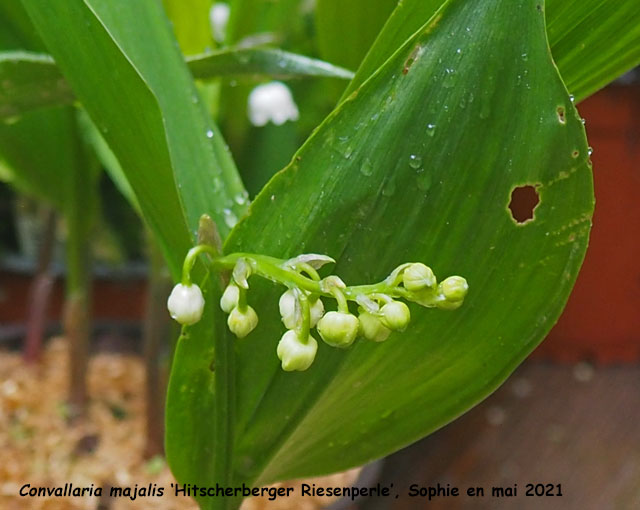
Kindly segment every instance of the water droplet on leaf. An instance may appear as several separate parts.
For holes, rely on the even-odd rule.
[[[360,171],[363,175],[367,177],[372,175],[373,173],[373,166],[370,160],[368,158],[366,159],[365,159],[361,167],[360,166]]]
[[[416,169],[421,168],[422,164],[422,157],[418,155],[412,154],[409,159],[409,163],[410,167]]]

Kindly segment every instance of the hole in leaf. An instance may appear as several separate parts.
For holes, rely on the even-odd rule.
[[[511,199],[508,207],[514,220],[519,224],[525,223],[534,219],[534,212],[540,201],[540,198],[537,190],[537,186],[531,185],[527,185],[514,188],[511,194]]]
[[[565,108],[562,106],[558,106],[557,109],[557,113],[558,119],[561,124],[565,124],[566,121],[565,116]]]

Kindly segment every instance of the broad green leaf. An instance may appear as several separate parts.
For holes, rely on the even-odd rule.
[[[549,0],[546,4],[546,12],[549,42],[554,59],[570,92],[580,101],[640,63],[640,11],[636,0],[620,0],[616,2],[605,0]],[[422,20],[430,18],[442,4],[444,0],[405,0],[399,3],[359,69],[355,78],[344,93],[343,98],[353,91],[377,69],[408,38],[421,26]]]
[[[346,2],[342,0],[318,0],[316,8],[316,20],[317,40],[322,58],[351,69],[356,69],[359,65],[387,19],[398,2],[397,0],[378,0],[374,2],[367,0],[353,0]]]
[[[80,111],[78,117],[78,121],[83,133],[84,140],[93,148],[98,159],[119,191],[135,211],[138,215],[142,217],[141,209],[134,192],[119,162],[102,136],[99,130],[91,121],[86,112]]]
[[[281,79],[312,77],[323,77],[345,79],[353,79],[353,72],[320,60],[277,49],[267,48],[239,48],[219,51],[214,53],[189,57],[187,61],[194,76],[203,79],[231,76],[236,77],[255,77],[260,78],[269,77]]]
[[[24,0],[24,4],[36,27],[74,91],[100,130],[122,166],[134,191],[147,222],[159,239],[174,276],[178,275],[181,255],[192,243],[201,213],[208,213],[213,217],[224,235],[246,207],[243,188],[225,144],[199,100],[194,84],[174,39],[161,5],[156,0],[126,1],[89,0],[70,2],[50,2],[42,0]],[[91,34],[92,44],[86,44],[87,33]]]
[[[221,78],[232,78],[261,79],[268,78],[287,79],[311,77],[326,77],[350,80],[353,76],[352,72],[320,60],[276,49],[260,48],[240,48],[223,50],[212,53],[188,57],[187,63],[191,72],[196,79],[207,80]],[[22,51],[0,52],[0,82],[3,86],[0,90],[0,118],[12,117],[34,109],[73,103],[75,97],[71,88],[50,56],[46,55]]]
[[[31,110],[49,106],[69,104],[73,102],[74,96],[69,86],[60,73],[51,56],[20,51],[0,52],[0,81],[3,85],[0,89],[0,118],[6,118],[20,115]]]
[[[451,0],[355,93],[345,100],[300,149],[290,166],[275,176],[252,204],[249,215],[231,232],[224,252],[250,251],[286,258],[301,253],[324,253],[338,260],[333,271],[350,284],[378,281],[403,261],[422,261],[432,266],[439,277],[460,273],[469,280],[470,293],[463,307],[450,313],[411,307],[412,321],[407,331],[377,345],[360,341],[344,352],[321,344],[315,363],[306,373],[283,373],[274,350],[284,330],[277,312],[278,295],[285,289],[251,279],[248,299],[261,318],[257,329],[245,339],[234,342],[236,375],[216,382],[215,390],[193,373],[202,373],[208,360],[201,354],[211,340],[194,335],[181,342],[174,363],[168,403],[168,438],[183,438],[180,447],[168,449],[170,465],[181,482],[216,482],[222,474],[192,455],[197,447],[219,455],[216,449],[232,443],[232,470],[224,480],[261,484],[280,479],[327,473],[364,463],[417,440],[445,424],[490,394],[544,337],[561,312],[575,280],[586,249],[593,204],[592,178],[584,128],[555,67],[548,50],[543,16],[536,0]],[[203,401],[224,398],[226,420],[232,420],[226,435],[211,430],[194,398],[190,408],[177,407],[173,399],[182,391],[194,392]],[[532,221],[517,225],[507,207],[514,186],[534,185],[541,198]],[[226,503],[209,499],[203,508],[225,508]]]
[[[23,193],[37,197],[56,207],[59,211],[64,212],[72,199],[71,189],[74,170],[78,163],[77,158],[78,145],[74,111],[67,106],[44,111],[32,112],[9,124],[0,122],[0,158],[10,182]]]
[[[233,45],[248,37],[254,36],[261,33],[269,33],[275,41],[282,40],[294,20],[300,19],[301,5],[301,0],[281,0],[277,1],[269,0],[231,0],[230,4],[231,8],[230,16],[227,28],[226,41],[227,45]]]
[[[176,37],[184,54],[192,54],[201,53],[212,47],[213,43],[209,19],[209,10],[212,4],[212,0],[163,0],[163,4],[168,17],[171,21]]]
[[[640,64],[640,6],[636,0],[621,0],[614,2],[607,0],[550,0],[547,4],[547,29],[554,59],[569,90],[579,101],[594,93],[625,72]]]

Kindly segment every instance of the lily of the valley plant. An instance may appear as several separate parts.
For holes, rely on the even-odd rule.
[[[7,52],[0,60],[1,81],[15,92],[0,96],[0,113],[11,118],[38,107],[75,104],[85,110],[95,127],[91,142],[107,171],[138,210],[161,249],[176,286],[167,303],[172,316],[184,325],[174,354],[166,408],[166,456],[177,481],[202,486],[264,485],[279,480],[340,471],[382,457],[438,429],[491,393],[542,340],[560,314],[576,278],[586,250],[594,205],[590,153],[577,103],[640,62],[640,14],[635,0],[403,0],[303,1],[231,0],[225,8],[194,0],[20,0],[24,10],[23,26],[32,22],[37,53]],[[532,187],[540,199],[527,222],[513,217],[509,207],[515,188]],[[204,509],[237,509],[242,498],[198,498]],[[216,227],[200,222],[204,214]]]

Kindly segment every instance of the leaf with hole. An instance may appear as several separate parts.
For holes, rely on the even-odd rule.
[[[172,373],[168,402],[167,455],[179,481],[209,485],[213,482],[263,484],[282,479],[333,472],[370,461],[413,442],[449,422],[492,392],[542,339],[560,314],[575,280],[586,249],[593,206],[592,178],[584,128],[549,53],[543,15],[535,0],[450,0],[359,88],[333,112],[301,148],[290,165],[271,180],[227,239],[224,252],[252,252],[287,258],[302,253],[324,253],[338,262],[332,271],[350,284],[381,280],[402,262],[417,261],[430,265],[438,275],[459,274],[467,278],[471,290],[463,307],[451,313],[411,307],[411,323],[404,333],[395,333],[382,345],[360,341],[346,351],[321,345],[312,368],[300,374],[283,373],[274,350],[284,331],[276,307],[282,288],[250,280],[249,303],[259,312],[260,325],[240,342],[220,328],[214,342],[228,350],[215,361],[216,375],[204,376],[212,361],[206,354],[212,339],[193,335],[180,341]],[[531,220],[519,224],[508,209],[514,188],[534,186],[540,201]],[[201,420],[201,401],[216,401],[216,428]],[[226,508],[235,502],[203,499],[203,508]]]

